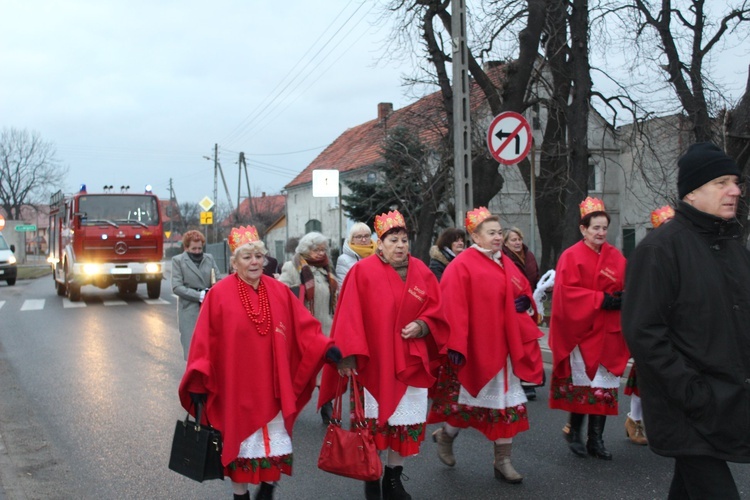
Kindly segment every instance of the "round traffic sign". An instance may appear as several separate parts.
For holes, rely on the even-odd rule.
[[[1,214],[0,217],[0,232],[5,226],[5,219]]]
[[[530,150],[533,138],[529,123],[520,113],[508,111],[499,114],[493,120],[488,130],[487,142],[490,153],[500,164],[509,165],[518,163],[526,157]]]

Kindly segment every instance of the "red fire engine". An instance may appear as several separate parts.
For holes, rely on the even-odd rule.
[[[72,301],[79,301],[81,297],[81,286],[91,284],[103,289],[115,284],[122,295],[135,293],[140,283],[145,283],[149,299],[159,298],[163,273],[163,228],[157,195],[152,194],[149,186],[144,194],[116,193],[89,194],[84,184],[77,194],[67,197],[60,191],[52,195],[50,202],[49,257],[58,296],[66,296]]]

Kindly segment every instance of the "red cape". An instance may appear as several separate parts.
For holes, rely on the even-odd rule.
[[[240,299],[237,286],[238,278],[234,275],[220,281],[213,287],[202,304],[189,352],[186,370],[179,388],[179,394],[182,406],[192,413],[189,392],[208,394],[206,409],[210,423],[222,432],[223,442],[222,462],[226,465],[236,459],[241,442],[266,424],[281,411],[283,415],[287,433],[291,436],[294,422],[302,408],[309,400],[326,351],[333,342],[322,334],[320,324],[284,284],[266,276],[260,277],[267,289],[270,302],[272,325],[268,335],[261,335],[246,313]],[[257,305],[257,294],[251,298]]]
[[[536,383],[542,383],[543,369],[541,351],[538,341],[543,335],[533,318],[525,312],[516,313],[514,299],[522,295],[528,295],[536,311],[529,282],[513,262],[503,253],[502,258],[503,268],[473,247],[460,253],[446,268],[440,283],[446,318],[452,328],[448,348],[464,354],[467,362],[459,368],[458,377],[461,385],[475,398],[480,390],[507,365],[507,360],[510,355],[513,372],[523,380]]]
[[[548,341],[553,354],[553,375],[562,379],[571,375],[568,359],[572,350],[578,345],[585,362],[587,375],[592,380],[599,365],[603,365],[609,372],[619,376],[623,373],[630,355],[621,330],[620,321],[620,311],[602,310],[601,306],[605,292],[624,291],[625,266],[626,262],[620,251],[606,242],[599,253],[595,252],[582,241],[564,251],[557,264],[553,294],[552,314]]]
[[[356,355],[358,379],[377,401],[379,406],[378,422],[384,423],[391,416],[408,386],[430,388],[436,381],[436,371],[448,337],[448,326],[443,317],[438,280],[423,262],[410,256],[406,282],[402,281],[397,272],[376,254],[359,261],[347,274],[336,309],[331,335],[344,357]],[[327,365],[324,369],[318,406],[334,398],[339,376],[335,368]],[[402,327],[417,319],[424,321],[430,327],[430,334],[424,338],[403,340],[401,336]]]

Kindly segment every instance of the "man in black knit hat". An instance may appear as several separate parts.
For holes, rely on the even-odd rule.
[[[669,499],[701,498],[739,499],[739,494],[727,462],[750,462],[750,254],[740,243],[741,227],[735,216],[741,193],[741,173],[735,162],[713,143],[693,144],[678,161],[678,202],[674,219],[647,235],[628,260],[622,314],[623,331],[638,369],[638,380],[646,426],[649,430],[649,445],[654,453],[675,458],[674,474],[669,493]]]

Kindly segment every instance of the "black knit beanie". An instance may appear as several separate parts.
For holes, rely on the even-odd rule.
[[[677,182],[679,199],[683,199],[687,194],[716,178],[725,175],[735,175],[741,178],[741,173],[735,161],[717,146],[709,142],[692,144],[685,153],[678,161],[678,178]]]

